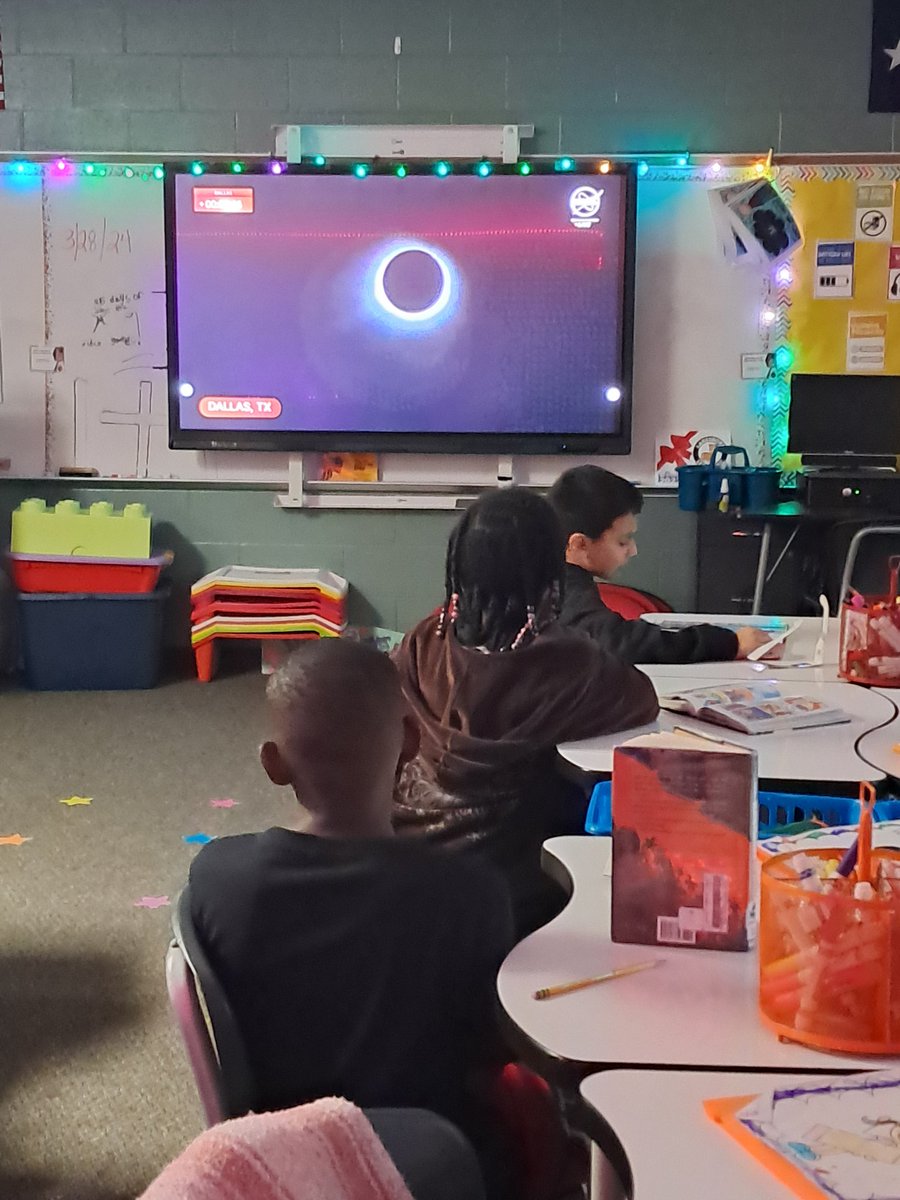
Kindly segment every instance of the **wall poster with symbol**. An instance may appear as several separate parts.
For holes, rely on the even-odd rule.
[[[856,210],[855,239],[864,242],[890,242],[893,234],[893,206],[894,186],[892,182],[875,185],[858,185],[856,189]]]

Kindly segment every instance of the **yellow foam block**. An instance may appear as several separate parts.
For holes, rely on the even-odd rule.
[[[15,553],[85,557],[147,559],[150,555],[151,517],[144,505],[139,503],[126,504],[122,510],[115,510],[111,503],[104,501],[93,503],[88,510],[75,500],[62,500],[50,508],[42,499],[27,499],[12,513],[11,534],[11,550]]]

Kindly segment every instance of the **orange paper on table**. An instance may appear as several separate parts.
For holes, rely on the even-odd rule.
[[[759,1095],[705,1100],[706,1113],[776,1178],[796,1195],[811,1200],[897,1200],[900,1168],[900,1142],[895,1138],[900,1125],[900,1071],[891,1069],[841,1076],[820,1076],[793,1081],[787,1077],[782,1085]]]
[[[736,1097],[708,1099],[703,1103],[704,1110],[709,1118],[719,1125],[765,1168],[796,1195],[806,1200],[820,1200],[828,1194],[808,1180],[801,1171],[776,1151],[762,1142],[741,1124],[735,1115],[756,1098],[754,1094]]]

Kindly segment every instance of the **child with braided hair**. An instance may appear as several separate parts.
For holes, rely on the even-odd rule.
[[[445,604],[408,633],[395,655],[407,704],[420,727],[420,753],[400,771],[395,791],[394,824],[400,834],[418,835],[490,861],[503,871],[509,884],[519,933],[523,935],[552,917],[562,906],[562,893],[540,871],[540,847],[547,835],[576,829],[573,789],[555,770],[557,742],[617,731],[653,720],[659,707],[649,678],[558,623],[565,578],[564,541],[557,518],[544,498],[518,487],[485,494],[467,510],[451,534],[447,548]]]

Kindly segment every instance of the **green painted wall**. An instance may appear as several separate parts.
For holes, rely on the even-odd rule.
[[[375,624],[404,631],[442,600],[446,538],[458,514],[451,512],[279,509],[273,505],[273,491],[245,485],[196,486],[122,483],[87,486],[72,480],[0,480],[0,527],[3,543],[8,542],[9,514],[21,500],[34,495],[51,503],[70,496],[86,504],[105,498],[117,507],[136,499],[146,504],[154,517],[154,545],[174,550],[173,597],[167,624],[167,642],[186,644],[188,629],[188,591],[190,583],[209,571],[228,564],[317,567],[335,571],[350,580],[350,622],[356,624]],[[678,509],[674,494],[648,493],[641,521],[638,557],[629,564],[619,579],[660,595],[678,609],[690,609],[694,602],[695,517]]]

